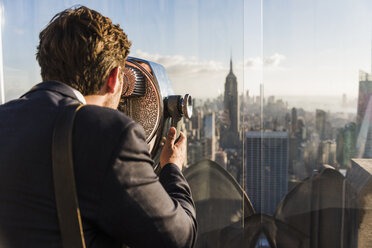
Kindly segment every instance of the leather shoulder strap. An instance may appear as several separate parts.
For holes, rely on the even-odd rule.
[[[64,107],[60,112],[55,123],[52,144],[52,160],[53,176],[55,197],[62,242],[64,248],[85,248],[85,243],[82,224],[78,202],[75,180],[73,163],[72,140],[72,134],[74,119],[77,111],[84,105],[75,104]]]

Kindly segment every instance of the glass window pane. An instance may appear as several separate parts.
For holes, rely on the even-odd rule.
[[[132,42],[130,56],[162,65],[166,72],[155,81],[162,86],[158,109],[168,94],[191,95],[193,115],[190,119],[183,118],[178,127],[187,134],[187,164],[183,172],[190,185],[195,202],[199,227],[197,247],[274,247],[297,247],[301,244],[320,247],[368,247],[372,240],[369,234],[371,230],[372,126],[372,39],[371,30],[372,2],[367,0],[279,1],[247,0],[197,0],[79,1],[5,1],[1,2],[0,71],[0,99],[2,103],[18,98],[34,85],[42,81],[35,55],[39,40],[39,33],[56,13],[77,4],[85,5],[100,12],[122,27]],[[149,143],[155,162],[159,159],[159,140],[154,139]],[[165,135],[171,121],[162,115],[163,120],[157,127]],[[148,116],[141,116],[145,124]],[[124,112],[134,118],[129,110]]]

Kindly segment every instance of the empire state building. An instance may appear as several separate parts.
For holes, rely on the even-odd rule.
[[[239,139],[239,122],[238,99],[238,90],[237,79],[233,72],[233,68],[232,59],[230,59],[230,71],[226,78],[225,86],[224,99],[224,106],[225,112],[228,118],[227,124],[226,124],[221,133],[221,147],[226,148],[236,148],[239,144],[238,145]]]

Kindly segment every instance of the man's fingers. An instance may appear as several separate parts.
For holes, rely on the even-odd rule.
[[[172,146],[174,144],[176,137],[176,129],[173,127],[172,126],[169,130],[168,135],[166,140],[165,145],[170,146]]]
[[[178,139],[176,144],[174,145],[178,147],[179,147],[185,144],[183,143],[186,143],[186,137],[183,132],[180,132],[180,135]]]

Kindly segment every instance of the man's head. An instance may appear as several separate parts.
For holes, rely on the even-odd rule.
[[[41,75],[43,80],[56,80],[67,84],[78,90],[84,95],[94,95],[114,90],[110,88],[110,81],[119,79],[122,83],[122,69],[128,56],[131,43],[119,25],[114,25],[109,18],[103,16],[99,13],[86,7],[82,6],[75,9],[66,9],[55,16],[44,30],[39,35],[40,41],[36,56],[41,68]]]

